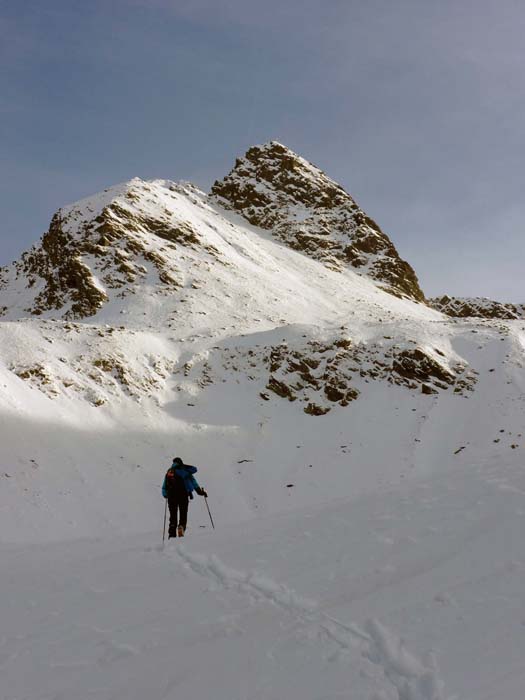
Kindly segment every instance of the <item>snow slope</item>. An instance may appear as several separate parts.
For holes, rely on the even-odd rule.
[[[501,463],[451,471],[422,481],[388,487],[353,501],[345,499],[321,506],[289,510],[277,517],[252,520],[242,526],[220,524],[211,532],[203,503],[194,503],[189,536],[183,541],[169,541],[162,550],[159,528],[150,534],[27,547],[1,546],[2,622],[0,637],[1,698],[131,700],[170,698],[233,700],[442,700],[446,699],[515,700],[523,695],[524,682],[525,617],[523,604],[525,481],[523,469]]]

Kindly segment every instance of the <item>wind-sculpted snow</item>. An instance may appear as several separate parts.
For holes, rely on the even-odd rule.
[[[221,205],[240,213],[252,224],[271,231],[277,239],[336,270],[349,267],[376,280],[392,293],[410,297],[420,301],[424,298],[415,273],[408,263],[400,258],[393,244],[374,221],[362,211],[348,193],[319,169],[276,141],[260,146],[255,146],[247,151],[244,157],[237,160],[233,169],[222,181],[216,181],[211,191]]]

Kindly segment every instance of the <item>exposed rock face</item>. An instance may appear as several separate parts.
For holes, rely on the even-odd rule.
[[[27,276],[28,287],[33,287],[39,279],[42,289],[36,296],[32,308],[27,310],[34,315],[39,315],[44,311],[61,308],[69,304],[66,317],[81,318],[95,314],[107,299],[107,295],[97,283],[90,269],[82,260],[82,253],[86,252],[86,244],[84,240],[79,246],[73,236],[64,230],[64,223],[59,211],[53,218],[49,229],[43,237],[40,247],[36,247],[23,255],[17,270]]]
[[[374,221],[363,212],[348,193],[319,169],[276,141],[265,145],[251,147],[243,158],[237,160],[233,169],[222,181],[215,182],[211,193],[222,206],[238,212],[252,224],[271,231],[279,240],[335,269],[343,269],[348,266],[382,283],[386,291],[421,301],[425,298],[411,265],[400,258],[393,244]]]
[[[472,298],[468,298],[450,297],[445,295],[441,297],[432,298],[427,300],[430,306],[452,317],[463,318],[470,317],[492,319],[513,320],[525,318],[525,304],[515,304],[499,302],[482,297]]]

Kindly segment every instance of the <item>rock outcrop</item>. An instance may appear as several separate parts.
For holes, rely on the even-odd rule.
[[[202,389],[210,385],[224,382],[226,377],[237,383],[241,375],[261,388],[259,395],[265,402],[277,398],[298,403],[306,414],[314,416],[325,415],[338,406],[345,407],[358,398],[371,382],[384,382],[424,394],[437,394],[443,391],[450,391],[457,395],[466,396],[473,391],[477,381],[477,373],[457,357],[452,357],[439,348],[419,347],[416,341],[408,338],[378,339],[374,342],[355,342],[345,334],[335,334],[320,340],[303,340],[298,336],[291,341],[268,345],[215,347],[205,358],[197,357],[177,370],[184,378],[179,385],[183,390],[185,380]]]
[[[492,300],[482,297],[470,298],[452,297],[445,295],[441,297],[430,298],[426,301],[431,307],[452,317],[459,318],[466,318],[470,317],[479,318],[509,320],[525,319],[525,304],[520,304],[504,303]]]

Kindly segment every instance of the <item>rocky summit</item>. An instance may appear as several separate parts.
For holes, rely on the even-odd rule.
[[[415,273],[409,264],[400,258],[392,242],[372,218],[363,212],[352,197],[339,185],[328,177],[319,169],[281,144],[273,141],[267,144],[250,148],[243,158],[237,160],[233,169],[223,180],[215,182],[211,190],[218,203],[239,213],[252,224],[270,231],[277,239],[334,269],[349,267],[378,281],[389,292],[421,301],[425,298]]]

